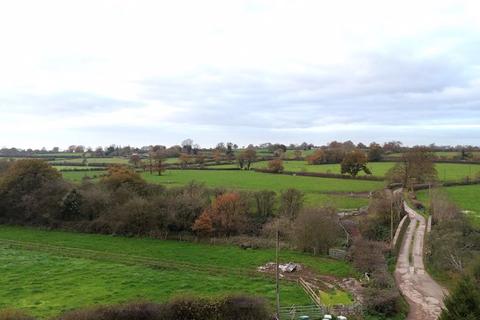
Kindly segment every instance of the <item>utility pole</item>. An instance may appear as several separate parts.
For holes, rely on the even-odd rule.
[[[391,191],[390,206],[390,236],[391,240],[390,243],[392,246],[393,242],[393,207],[394,197],[394,193],[395,192]]]
[[[277,221],[276,240],[276,316],[277,320],[280,320],[280,301],[279,282],[279,228],[278,223]]]
[[[428,200],[429,198],[428,209],[428,210],[431,215],[432,209],[431,210],[432,201],[431,182],[429,184],[429,189]]]

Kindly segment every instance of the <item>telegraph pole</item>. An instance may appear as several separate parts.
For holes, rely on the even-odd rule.
[[[432,192],[431,188],[432,190],[431,182],[429,182],[429,190],[428,199],[429,197],[428,208],[429,214],[433,213],[432,212]]]
[[[276,316],[277,320],[280,320],[280,301],[279,282],[279,228],[278,223],[277,221],[276,240],[276,275],[275,273],[276,279]]]
[[[390,237],[391,239],[390,244],[394,243],[393,242],[393,207],[394,197],[394,193],[395,192],[391,191],[390,206]]]

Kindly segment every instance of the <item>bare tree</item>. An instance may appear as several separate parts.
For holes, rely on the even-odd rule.
[[[328,254],[329,249],[335,245],[338,242],[339,238],[345,236],[341,229],[334,209],[330,208],[303,209],[294,221],[294,238],[296,246],[302,251],[313,252],[313,254],[317,254],[321,253]]]
[[[390,182],[397,182],[401,183],[408,188],[412,188],[417,183],[433,183],[437,177],[437,170],[435,169],[435,165],[433,161],[435,157],[429,149],[424,147],[415,147],[402,155],[401,162],[397,163],[387,174],[387,177]]]

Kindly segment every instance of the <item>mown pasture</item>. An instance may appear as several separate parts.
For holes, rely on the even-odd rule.
[[[458,181],[463,179],[466,177],[474,178],[480,175],[480,164],[443,163],[437,163],[435,164],[438,174],[439,181]],[[298,172],[311,172],[326,173],[341,174],[341,169],[340,164],[309,165],[306,161],[300,161],[291,160],[283,162],[284,168],[285,171]],[[395,164],[394,162],[371,162],[367,165],[374,176],[383,177],[387,174],[388,170],[392,168]],[[266,168],[269,162],[265,161],[260,161],[252,164],[252,168]],[[239,167],[235,164],[229,164],[214,166],[216,168],[228,168]],[[366,175],[362,171],[359,175]]]
[[[209,187],[250,191],[271,190],[278,192],[290,188],[297,188],[305,193],[307,203],[313,205],[330,205],[339,208],[357,208],[367,205],[368,199],[363,196],[353,195],[348,193],[364,193],[380,189],[386,184],[378,181],[349,180],[343,179],[310,177],[274,174],[259,173],[251,171],[229,170],[168,170],[161,176],[148,173],[141,173],[148,182],[161,184],[170,187],[182,186],[192,181],[203,183]],[[480,164],[437,163],[438,178],[442,181],[461,181],[468,176],[473,179],[480,175]],[[285,171],[302,172],[340,173],[340,164],[310,165],[303,161],[284,161]],[[86,176],[97,178],[105,173],[101,171],[79,171],[77,172],[63,172],[64,177],[71,181],[80,182]],[[394,164],[393,162],[374,162],[368,164],[374,176],[384,176]],[[268,164],[265,160],[253,164],[253,168],[264,168]],[[234,168],[237,164],[213,166],[217,168]]]
[[[92,171],[100,169],[104,170],[106,169],[102,167],[86,166],[56,166],[54,165],[53,167],[60,171]],[[95,170],[92,170],[93,169]]]
[[[461,152],[453,151],[437,151],[433,154],[437,157],[443,159],[457,159],[461,157]],[[402,155],[402,153],[393,153],[391,154],[387,154],[388,157],[396,158],[400,158]],[[478,157],[480,156],[480,152],[475,151],[470,153],[474,156],[472,157]]]
[[[129,164],[129,159],[125,157],[105,157],[95,158],[89,157],[87,158],[76,158],[60,160],[56,160],[51,162],[52,164],[61,163],[67,164],[72,163],[80,163],[85,160],[88,165],[92,164],[92,165],[100,163],[113,164]]]
[[[467,215],[474,225],[480,228],[480,185],[470,185],[466,186],[461,186],[447,187],[440,189],[447,193],[448,198],[456,204],[460,209],[464,210],[466,215]],[[417,192],[418,199],[428,205],[429,198],[429,194],[428,190],[425,190]]]
[[[331,205],[340,208],[357,208],[366,205],[369,200],[365,197],[361,197],[349,194],[352,193],[367,193],[371,191],[380,189],[384,187],[384,183],[377,181],[366,181],[338,179],[296,176],[277,174],[259,173],[251,171],[219,170],[167,170],[162,176],[146,173],[141,174],[146,181],[153,183],[158,183],[163,185],[172,187],[184,185],[192,181],[204,183],[207,187],[232,189],[249,191],[268,190],[280,192],[289,188],[295,188],[305,193],[307,204],[318,205]]]
[[[159,184],[169,187],[176,187],[185,185],[193,181],[204,184],[208,187],[215,188],[224,188],[230,190],[255,191],[264,190],[272,190],[278,193],[289,188],[295,188],[304,192],[307,205],[327,205],[344,209],[364,207],[368,204],[367,193],[384,187],[384,182],[308,177],[260,173],[249,171],[215,170],[167,170],[160,176],[146,172],[141,175],[147,182]],[[96,179],[106,172],[101,171],[75,171],[73,172],[61,172],[66,180],[79,183],[86,176]],[[362,194],[350,194],[352,193],[364,193]]]
[[[104,173],[105,175],[106,171],[97,171],[81,170],[79,171],[63,171],[62,174],[65,179],[69,181],[76,182],[81,182],[83,178],[88,177],[94,179],[101,177]]]
[[[54,315],[66,310],[97,304],[122,302],[134,299],[146,299],[156,301],[163,301],[179,295],[189,295],[212,297],[228,294],[243,293],[266,297],[273,305],[275,294],[274,279],[270,276],[258,274],[256,268],[274,259],[275,254],[273,249],[243,250],[235,246],[215,245],[148,239],[114,237],[110,236],[72,233],[56,231],[44,231],[28,228],[0,226],[0,307],[20,308],[42,317]],[[343,277],[355,275],[351,266],[344,262],[309,255],[291,251],[282,251],[280,258],[282,262],[294,261],[305,265],[321,274]],[[283,306],[310,304],[308,297],[296,283],[281,281],[282,301]]]
[[[82,163],[85,159],[87,166],[94,166],[100,164],[109,164],[113,165],[117,164],[124,165],[131,165],[129,157],[102,157],[98,158],[94,157],[88,157],[84,159],[82,158],[60,159],[49,162],[53,165],[64,164],[66,165],[71,164],[77,164]],[[172,164],[178,162],[178,158],[166,158],[163,163]],[[149,161],[144,158],[143,162],[146,163]]]

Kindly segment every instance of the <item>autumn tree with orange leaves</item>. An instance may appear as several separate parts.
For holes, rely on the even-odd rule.
[[[239,193],[234,192],[230,192],[218,196],[212,203],[210,207],[206,208],[195,222],[192,228],[195,231],[199,234],[206,235],[214,233],[218,235],[232,236],[241,232],[246,227],[247,213],[248,208],[246,203]]]

